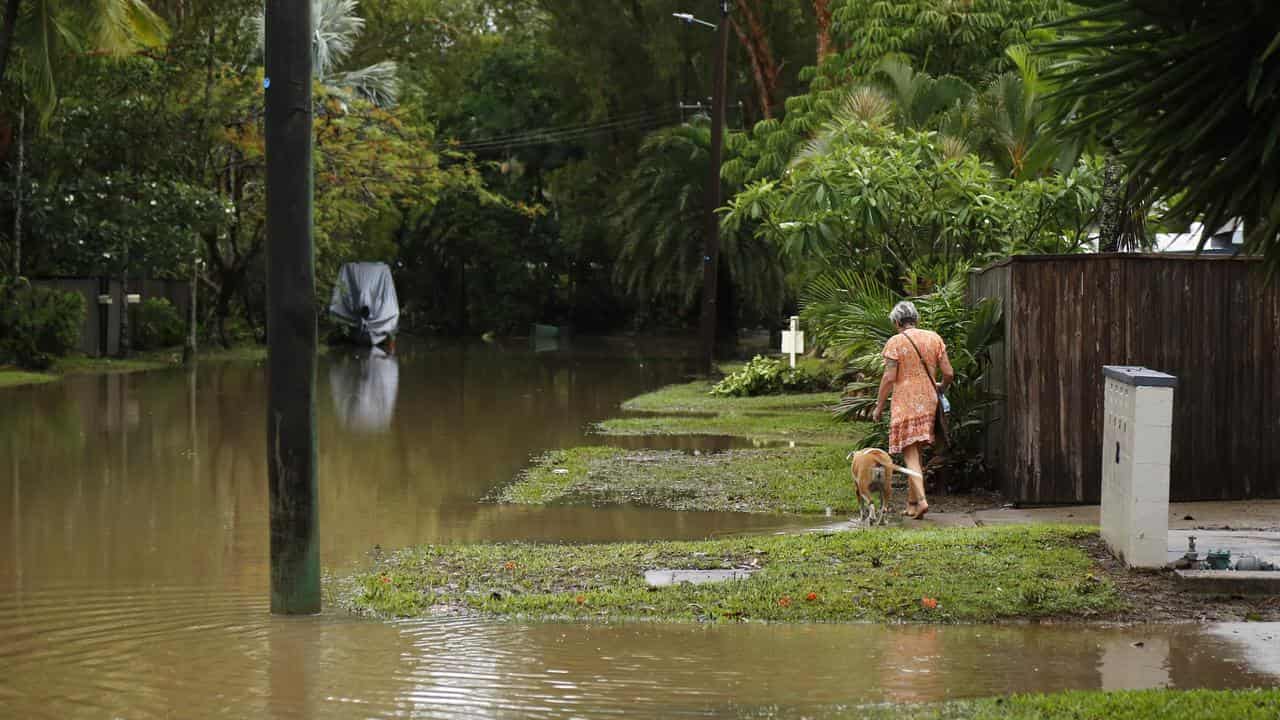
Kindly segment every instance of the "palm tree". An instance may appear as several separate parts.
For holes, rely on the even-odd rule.
[[[47,120],[57,103],[57,78],[66,58],[79,53],[119,56],[147,47],[157,46],[166,39],[168,31],[163,21],[141,0],[6,0],[3,25],[0,29],[0,80],[10,69],[9,61],[15,50],[23,60],[18,67],[18,81]]]
[[[936,78],[923,71],[918,72],[904,59],[891,57],[883,60],[877,65],[872,75],[889,94],[895,104],[897,121],[901,129],[924,129],[942,113],[969,100],[974,94],[973,88],[963,80],[954,76],[946,75]]]
[[[1150,3],[1142,0],[1076,0],[1083,12],[1059,24],[1067,36],[1046,48],[1061,59],[1050,75],[1058,86],[1057,99],[1083,106],[1070,129],[1079,137],[1120,136],[1119,159],[1127,170],[1127,193],[1140,202],[1168,201],[1171,220],[1189,224],[1200,219],[1209,233],[1235,219],[1244,220],[1246,251],[1265,254],[1270,271],[1280,270],[1280,136],[1280,33],[1280,3],[1258,0]]]
[[[1039,62],[1025,46],[1014,46],[1005,51],[1016,69],[996,76],[976,100],[973,114],[983,136],[982,143],[986,156],[1009,177],[1028,179],[1055,169],[1066,172],[1079,155],[1077,147],[1055,132],[1058,124],[1046,97],[1049,87],[1041,76]]]
[[[353,70],[340,70],[343,61],[351,54],[360,35],[364,29],[365,21],[356,14],[359,4],[358,0],[312,0],[313,44],[313,71],[317,82],[330,88],[352,94],[383,108],[395,106],[398,96],[397,64],[392,61],[384,61]],[[265,16],[259,15],[254,19],[259,40],[257,51],[261,57],[265,40]]]
[[[702,218],[705,211],[705,179],[710,158],[710,128],[705,122],[658,130],[646,138],[640,150],[640,161],[624,183],[618,196],[613,223],[623,243],[614,272],[615,280],[629,295],[646,302],[668,297],[688,309],[697,298],[702,286]],[[776,317],[780,313],[786,290],[784,271],[774,245],[750,232],[722,232],[722,264],[731,286],[735,300],[760,317]],[[722,315],[733,312],[733,308],[722,308]]]

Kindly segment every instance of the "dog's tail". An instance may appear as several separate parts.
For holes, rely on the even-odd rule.
[[[923,480],[924,478],[922,474],[908,468],[900,466],[895,466],[895,469],[902,474],[917,478]]]

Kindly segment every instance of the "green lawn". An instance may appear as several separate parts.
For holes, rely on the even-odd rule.
[[[82,355],[75,355],[58,359],[48,372],[29,372],[10,367],[0,367],[0,388],[39,384],[53,382],[69,375],[129,373],[165,369],[180,366],[182,359],[182,347],[153,351],[142,351],[127,359],[90,357]],[[267,350],[265,346],[247,345],[225,349],[218,346],[211,346],[199,353],[200,360],[206,362],[241,361],[246,362],[260,362],[266,360]],[[327,348],[322,346],[318,352],[327,352]]]
[[[181,361],[181,350],[175,353],[169,352],[164,353],[150,352],[141,353],[127,359],[75,356],[59,359],[54,366],[54,371],[62,375],[83,374],[107,374],[136,372],[163,369],[174,366]]]
[[[382,616],[413,616],[448,610],[536,619],[705,621],[754,620],[781,622],[857,621],[981,622],[1015,618],[1098,616],[1124,609],[1125,602],[1106,576],[1097,571],[1082,546],[1096,530],[1057,526],[902,531],[888,529],[850,533],[761,536],[696,542],[658,542],[575,545],[495,544],[417,547],[398,552],[333,590],[340,602],[357,611]],[[642,579],[644,570],[664,568],[702,569],[759,567],[760,571],[749,579],[710,585],[649,588]]]
[[[58,380],[59,376],[55,374],[29,372],[12,368],[2,367],[0,371],[0,388],[40,384],[51,382]]]
[[[730,451],[698,456],[676,451],[633,451],[604,447],[583,447],[547,453],[496,498],[503,502],[526,504],[637,504],[676,510],[819,513],[828,508],[841,513],[856,508],[844,447],[819,446],[809,447]]]
[[[836,422],[821,408],[802,411],[763,413],[726,413],[709,416],[686,415],[657,417],[653,416],[614,418],[598,424],[597,430],[604,435],[729,435],[759,440],[792,441],[811,443],[852,443],[861,433],[861,425]]]
[[[842,717],[876,720],[900,719],[908,720],[1275,720],[1280,717],[1280,689],[1209,691],[1205,690],[1187,691],[1153,690],[1118,692],[1072,692],[1044,695],[1022,695],[1006,698],[959,702],[930,706],[902,706],[852,710]]]

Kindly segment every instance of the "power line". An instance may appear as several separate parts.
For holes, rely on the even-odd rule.
[[[594,135],[638,128],[658,122],[662,122],[666,119],[657,115],[579,130],[554,133],[530,132],[520,137],[502,141],[461,144],[453,147],[458,150],[469,151],[492,150],[534,144],[546,144],[563,142]]]
[[[497,142],[527,135],[531,133],[544,132],[558,132],[595,127],[606,124],[610,124],[642,116],[648,116],[656,113],[654,109],[650,108],[623,114],[610,118],[543,128],[526,129],[503,134],[473,139],[459,140],[462,144],[467,144]]]
[[[443,146],[450,149],[464,151],[480,151],[532,145],[558,143],[613,131],[641,129],[654,124],[664,124],[678,120],[675,109],[626,120],[617,120],[572,130],[550,131],[532,130],[509,139],[479,141]]]

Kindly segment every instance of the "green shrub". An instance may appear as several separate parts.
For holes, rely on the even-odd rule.
[[[28,369],[41,370],[50,367],[56,357],[64,356],[77,347],[86,310],[83,297],[77,293],[32,286],[25,278],[0,279],[0,362],[11,362]]]
[[[134,346],[139,349],[157,349],[171,347],[182,344],[186,330],[186,326],[178,311],[166,298],[151,298],[146,300],[138,307],[136,324],[133,329],[133,338]]]
[[[991,366],[991,349],[1003,340],[1002,307],[991,299],[974,306],[966,302],[967,266],[960,265],[952,268],[931,268],[911,284],[930,290],[912,297],[921,315],[921,327],[937,332],[945,341],[956,378],[946,393],[952,409],[948,415],[950,444],[927,454],[929,470],[942,478],[949,490],[961,490],[990,484],[984,449],[986,430],[993,417],[996,398],[987,388],[987,374]],[[833,271],[813,282],[804,294],[802,317],[818,343],[844,361],[857,381],[850,383],[833,413],[840,419],[863,422],[871,419],[884,366],[881,353],[884,345],[897,332],[887,316],[902,295],[874,278],[851,271]],[[864,447],[887,447],[889,411],[858,443]]]
[[[821,361],[807,359],[798,363],[796,368],[791,368],[782,361],[757,355],[739,370],[726,377],[710,390],[713,395],[731,397],[742,397],[789,393],[819,392],[831,389],[833,378],[831,370]]]

